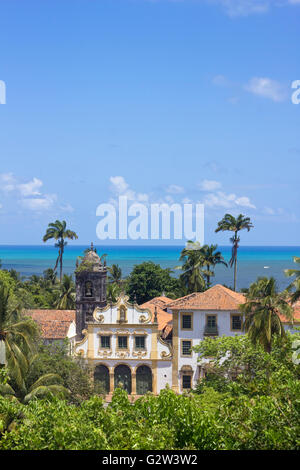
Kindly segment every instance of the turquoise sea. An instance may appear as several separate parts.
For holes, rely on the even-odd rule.
[[[238,288],[246,287],[259,276],[274,276],[278,283],[280,290],[286,287],[290,281],[284,274],[283,270],[295,267],[292,256],[300,256],[300,247],[266,246],[240,246],[238,254]],[[152,261],[159,264],[164,268],[168,267],[173,269],[179,264],[178,260],[182,246],[116,246],[96,246],[98,254],[107,253],[107,265],[119,264],[125,276],[129,274],[134,265],[147,261]],[[0,257],[3,269],[15,269],[23,276],[28,277],[33,274],[42,274],[45,269],[54,266],[57,255],[57,249],[53,246],[48,245],[36,246],[0,246]],[[87,246],[67,245],[64,257],[64,271],[69,274],[74,272],[77,257],[82,255]],[[229,286],[233,284],[233,269],[217,265],[215,273],[214,283],[225,284]],[[227,262],[231,257],[231,246],[218,246]],[[175,270],[174,275],[178,275],[181,271]]]

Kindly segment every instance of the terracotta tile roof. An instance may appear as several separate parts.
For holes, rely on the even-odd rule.
[[[27,310],[24,310],[24,315],[29,316],[40,326],[43,339],[62,339],[66,338],[70,326],[72,322],[75,322],[75,310],[60,310],[38,309]]]
[[[239,310],[239,305],[245,303],[245,297],[243,294],[235,292],[221,285],[217,284],[204,292],[198,293],[193,293],[178,299],[172,302],[168,305],[168,308],[173,309],[187,309],[210,310]]]
[[[141,308],[149,308],[152,313],[152,322],[154,319],[155,306],[157,308],[158,328],[159,330],[163,330],[166,326],[172,319],[172,315],[171,313],[167,313],[164,309],[166,309],[168,304],[174,300],[164,296],[159,296],[161,297],[156,297],[150,300],[139,306]]]

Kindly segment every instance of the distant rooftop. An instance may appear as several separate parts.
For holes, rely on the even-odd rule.
[[[167,308],[174,309],[218,310],[239,310],[239,305],[245,303],[246,299],[244,295],[233,291],[219,284],[218,284],[203,292],[196,292],[180,298],[171,302]]]
[[[41,329],[42,339],[54,339],[58,340],[66,338],[71,324],[75,321],[75,310],[67,310],[33,309],[24,309],[24,315],[29,316],[38,324]]]
[[[169,298],[164,296],[159,296],[161,297],[156,297],[146,302],[141,305],[138,306],[141,308],[147,308],[151,311],[152,315],[152,322],[154,319],[155,311],[155,307],[157,312],[158,328],[159,330],[163,330],[172,319],[172,314],[165,311],[165,310],[170,302],[173,300]]]

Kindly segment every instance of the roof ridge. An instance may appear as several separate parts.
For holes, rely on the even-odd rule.
[[[226,293],[234,298],[236,297],[234,296],[241,296],[245,297],[244,294],[243,294],[239,292],[233,291],[230,289],[220,284],[216,284],[216,285],[212,287],[221,287]]]

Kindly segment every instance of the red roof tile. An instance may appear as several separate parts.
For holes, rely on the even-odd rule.
[[[30,310],[24,310],[24,315],[29,316],[40,326],[43,339],[62,339],[66,338],[70,326],[72,322],[75,322],[75,310],[61,310],[39,309],[34,309]]]
[[[171,301],[172,303],[172,299],[169,298],[164,296],[159,296],[161,297],[156,297],[150,300],[139,306],[141,308],[149,308],[152,313],[152,321],[154,320],[155,306],[157,309],[158,329],[163,330],[167,324],[171,321],[172,321],[172,314],[168,313],[164,310]]]
[[[184,297],[178,299],[172,302],[167,306],[171,309],[185,309],[208,310],[239,310],[239,305],[245,303],[245,297],[243,294],[235,292],[221,285],[217,284],[204,292],[199,293],[199,292],[190,294]]]

